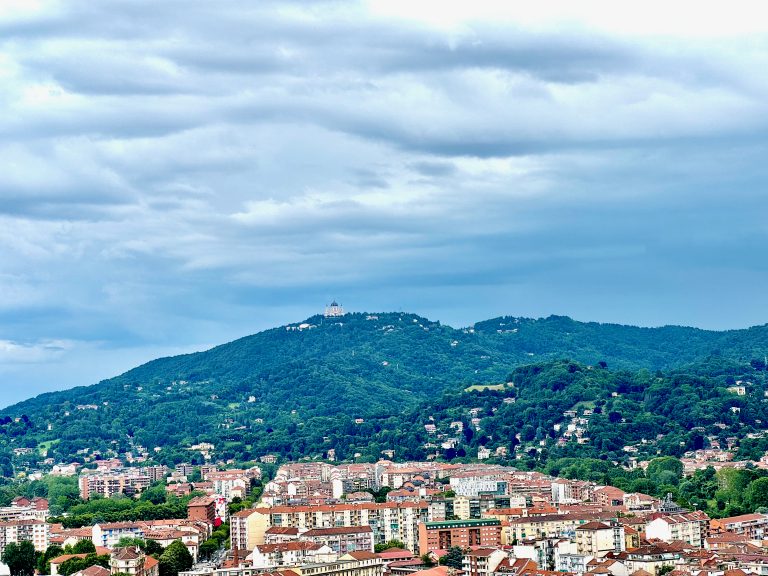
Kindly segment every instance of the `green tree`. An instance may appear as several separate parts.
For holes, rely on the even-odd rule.
[[[160,576],[178,576],[178,572],[189,570],[193,564],[193,559],[186,546],[180,540],[176,540],[169,545],[162,554],[159,559]]]
[[[428,567],[432,567],[436,564],[435,563],[431,554],[427,553],[426,553],[422,555],[421,554],[420,558],[423,565]]]
[[[43,554],[39,555],[37,566],[38,572],[41,574],[50,574],[50,563],[51,559],[56,558],[64,553],[63,547],[56,545],[50,545]]]
[[[401,541],[394,539],[382,544],[375,544],[375,552],[378,553],[390,548],[405,548],[405,544]]]
[[[212,539],[208,539],[203,542],[200,545],[198,552],[199,555],[202,560],[206,560],[210,559],[213,554],[220,548],[220,544],[216,541]]]
[[[29,541],[23,541],[19,543],[9,543],[5,548],[2,555],[2,561],[9,567],[10,572],[14,576],[31,576],[34,572],[37,560],[33,544]]]
[[[747,490],[747,499],[753,509],[762,506],[768,506],[768,477],[763,477],[755,480],[750,484]]]
[[[151,539],[144,539],[133,537],[121,537],[117,545],[119,548],[132,546],[140,548],[145,554],[155,557],[159,557],[163,553],[164,549],[163,546],[156,541]]]
[[[109,569],[110,555],[98,555],[94,553],[91,553],[84,557],[73,557],[63,562],[59,568],[59,573],[63,576],[68,576],[94,565],[98,565]]]
[[[672,471],[678,478],[682,476],[684,467],[681,461],[677,458],[670,456],[662,456],[651,460],[648,465],[647,472],[648,476],[652,478],[656,475],[664,471]]]
[[[72,554],[88,554],[97,552],[95,546],[91,540],[79,540],[72,548]]]
[[[449,548],[446,554],[441,557],[438,564],[461,570],[462,566],[464,554],[461,548],[457,546],[452,546],[454,547]]]

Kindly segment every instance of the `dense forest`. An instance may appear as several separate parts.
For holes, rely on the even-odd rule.
[[[398,459],[436,457],[450,460],[475,457],[481,447],[491,452],[490,460],[534,468],[571,456],[626,463],[629,459],[681,454],[687,450],[715,445],[730,446],[741,456],[758,459],[768,447],[761,433],[768,416],[765,355],[768,351],[768,325],[725,333],[678,327],[644,328],[578,322],[561,316],[543,319],[499,318],[458,330],[409,313],[349,314],[335,320],[316,316],[301,323],[276,328],[199,353],[159,359],[92,386],[45,394],[0,411],[0,473],[9,476],[50,457],[56,461],[80,461],[145,449],[157,463],[202,462],[202,454],[187,449],[200,442],[212,442],[216,459],[248,461],[270,452],[285,458],[324,458],[332,448],[338,459],[374,460],[390,449]],[[744,393],[733,391],[738,382]]]

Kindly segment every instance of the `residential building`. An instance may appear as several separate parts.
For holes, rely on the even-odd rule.
[[[286,526],[307,529],[344,526],[368,526],[372,527],[374,544],[383,543],[393,540],[401,540],[409,550],[417,550],[419,534],[419,523],[428,519],[430,506],[425,502],[350,503],[309,506],[278,506],[260,510],[259,514],[269,515],[268,525],[260,524],[261,533],[253,536],[255,540],[263,539],[265,530],[271,526]]]
[[[158,576],[159,572],[159,564],[157,560],[144,554],[138,547],[131,546],[129,547],[116,548],[111,555],[110,560],[111,573],[127,574],[131,576]]]
[[[710,527],[713,534],[717,533],[728,532],[746,536],[752,540],[763,540],[768,534],[768,514],[762,514],[755,513],[731,517],[711,520]]]
[[[131,522],[117,522],[109,523],[95,524],[92,528],[92,537],[91,539],[95,546],[99,546],[107,548],[114,548],[122,537],[136,538],[144,538],[144,533],[143,526],[137,523]]]
[[[683,541],[697,547],[702,548],[709,531],[709,525],[710,519],[706,513],[699,511],[686,513],[663,515],[657,513],[650,516],[651,520],[646,524],[645,532],[648,539],[658,539],[668,543],[676,540]]]
[[[351,526],[349,527],[340,527],[318,528],[311,529],[304,532],[300,535],[300,539],[327,545],[337,554],[341,556],[349,552],[361,551],[374,552],[373,533],[370,526]]]
[[[279,544],[262,544],[256,546],[247,558],[254,568],[265,569],[271,569],[281,567],[335,561],[338,557],[329,546],[307,541],[297,541]]]
[[[260,508],[262,509],[249,509],[240,511],[234,514],[230,518],[230,535],[232,547],[242,550],[252,550],[258,545],[265,544],[265,533],[270,527],[270,509]]]
[[[606,523],[594,521],[581,525],[575,529],[575,538],[578,554],[600,557],[604,556],[610,552],[620,552],[624,550],[626,545],[625,540],[624,526],[617,523]]]
[[[682,563],[682,552],[668,549],[666,546],[652,545],[648,545],[633,549],[610,555],[611,558],[618,560],[625,565],[630,575],[639,570],[642,570],[651,575],[658,574],[662,568],[668,569],[670,568],[674,569],[678,564]]]
[[[195,520],[202,521],[212,525],[215,523],[216,515],[216,503],[215,499],[207,496],[202,496],[191,499],[187,506],[189,520]]]
[[[507,534],[508,544],[515,540],[519,541],[530,538],[563,537],[570,537],[575,536],[575,529],[582,525],[594,521],[609,521],[613,518],[611,513],[590,512],[586,513],[556,514],[546,514],[539,516],[529,516],[508,520]]]
[[[502,550],[498,548],[476,548],[465,553],[462,563],[462,570],[468,576],[492,576],[502,561],[507,558],[507,554]]]
[[[17,497],[11,502],[10,506],[4,507],[0,507],[0,522],[4,522],[21,519],[26,519],[30,518],[45,521],[49,515],[49,504],[47,499],[35,497],[29,499],[22,497]]]
[[[18,519],[0,523],[0,554],[1,556],[6,546],[11,543],[19,543],[25,541],[32,542],[36,551],[45,551],[49,544],[50,530],[50,525],[41,520],[30,518],[25,519]]]
[[[152,482],[150,475],[138,468],[130,469],[117,469],[83,473],[79,478],[80,497],[87,501],[94,493],[107,498],[119,494],[135,495],[150,486]]]
[[[496,547],[501,546],[501,521],[493,519],[481,519],[477,520],[462,520],[435,522],[427,522],[419,524],[419,554],[425,554],[430,551],[449,548],[453,546],[458,546],[463,548],[472,547]]]

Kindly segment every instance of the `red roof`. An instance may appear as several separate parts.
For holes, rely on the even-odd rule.
[[[111,574],[110,570],[101,566],[97,565],[93,565],[78,572],[81,576],[108,576]]]

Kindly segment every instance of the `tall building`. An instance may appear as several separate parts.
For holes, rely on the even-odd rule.
[[[38,519],[26,518],[28,519],[18,519],[0,523],[0,555],[9,543],[19,543],[23,541],[27,541],[32,542],[36,551],[44,552],[49,545],[50,531],[50,525],[43,521]]]

